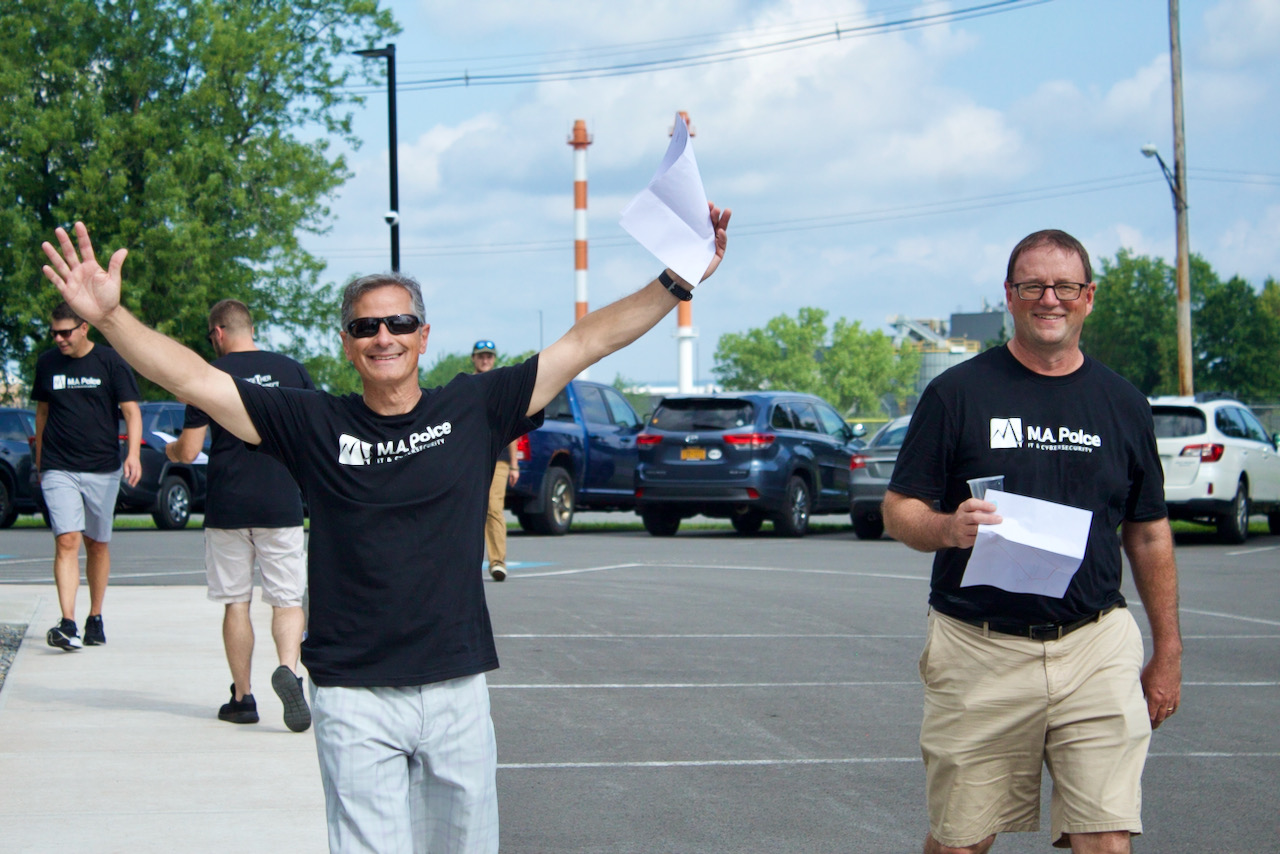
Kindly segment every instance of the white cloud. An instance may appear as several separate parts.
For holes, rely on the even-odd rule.
[[[1223,0],[1204,14],[1204,25],[1207,36],[1199,55],[1206,63],[1226,68],[1238,68],[1256,62],[1274,63],[1277,43],[1280,43],[1280,5],[1273,0]]]

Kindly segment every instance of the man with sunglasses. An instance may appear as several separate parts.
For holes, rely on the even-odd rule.
[[[34,460],[55,541],[54,574],[61,612],[60,622],[46,632],[47,644],[68,652],[106,643],[102,612],[110,571],[109,543],[111,539],[115,504],[122,476],[133,487],[140,479],[141,414],[139,389],[130,367],[113,348],[97,346],[88,336],[89,324],[64,301],[51,312],[51,333],[56,347],[38,358],[31,397],[37,401]],[[82,542],[86,553],[85,572],[91,596],[82,640],[74,617],[80,576],[79,555]],[[127,443],[123,466],[120,457],[118,414],[125,420]]]
[[[498,459],[490,482],[485,530],[485,542],[489,560],[489,574],[497,582],[503,582],[507,577],[506,558],[507,529],[504,511],[507,486],[514,486],[519,477],[517,442],[512,442]],[[496,346],[492,340],[481,340],[474,343],[471,358],[476,373],[481,374],[492,370],[496,362]]]
[[[1131,835],[1141,834],[1140,780],[1152,731],[1176,711],[1180,701],[1181,657],[1176,568],[1150,405],[1136,388],[1079,350],[1079,338],[1096,292],[1087,250],[1063,231],[1046,230],[1025,237],[1010,255],[1005,284],[1006,303],[1015,323],[1013,339],[943,373],[922,393],[883,503],[887,532],[917,550],[934,551],[928,635],[919,668],[926,692],[921,737],[930,827],[924,847],[926,854],[988,851],[997,833],[1038,830],[1042,765],[1053,778],[1051,828],[1054,845],[1078,852],[1129,852]],[[1001,523],[996,503],[971,496],[967,480],[1003,474],[1005,491],[1092,511],[1083,560],[1062,597],[964,583],[964,575],[980,526]],[[1123,549],[1152,631],[1153,652],[1144,668],[1142,637],[1120,594]]]
[[[262,600],[272,607],[271,631],[279,662],[272,675],[271,684],[283,704],[285,725],[294,733],[308,730],[312,718],[296,672],[305,623],[302,605],[306,584],[303,508],[297,484],[279,461],[249,452],[238,438],[224,430],[197,407],[187,406],[182,434],[164,448],[168,459],[191,464],[202,451],[207,430],[212,429],[204,526],[208,599],[224,605],[222,637],[233,680],[230,700],[219,708],[218,719],[237,724],[258,723],[259,717],[251,683],[251,665],[255,638],[250,614],[255,564],[262,574]],[[315,388],[306,367],[286,355],[260,350],[255,342],[252,316],[246,303],[226,298],[212,305],[208,318],[208,338],[217,357],[212,366],[261,387]]]
[[[629,297],[583,317],[563,337],[521,365],[458,376],[443,388],[420,389],[418,367],[430,334],[418,282],[395,273],[362,277],[346,285],[341,305],[341,345],[362,380],[363,393],[340,398],[315,391],[262,388],[215,370],[194,353],[137,321],[120,303],[120,274],[127,250],[116,250],[105,270],[97,261],[85,226],[75,223],[78,251],[65,231],[57,229],[58,249],[45,242],[45,273],[74,307],[96,324],[138,371],[203,411],[246,443],[284,462],[306,494],[312,521],[308,565],[311,610],[301,657],[312,679],[312,708],[332,851],[498,851],[496,749],[484,673],[498,666],[480,572],[489,475],[506,446],[541,422],[542,410],[576,374],[645,334],[695,288],[667,271]],[[724,255],[730,211],[709,206],[716,250],[703,278],[714,273]]]

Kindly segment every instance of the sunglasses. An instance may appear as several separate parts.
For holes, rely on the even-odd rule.
[[[473,348],[473,353],[485,350],[496,350],[496,347],[493,341],[489,340],[482,340],[475,342]]]
[[[347,332],[354,338],[365,338],[377,336],[380,325],[385,324],[389,332],[394,335],[403,335],[415,332],[423,325],[423,321],[415,315],[409,314],[400,314],[384,317],[372,317],[358,318],[347,323]]]
[[[51,334],[54,339],[60,339],[64,338],[69,339],[74,332],[80,328],[80,324],[72,327],[64,329],[51,329]]]

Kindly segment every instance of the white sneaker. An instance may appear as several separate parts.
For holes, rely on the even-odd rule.
[[[494,581],[501,582],[507,578],[507,571],[504,564],[499,563],[489,565],[489,572]]]

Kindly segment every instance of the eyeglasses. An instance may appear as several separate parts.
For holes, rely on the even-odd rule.
[[[219,329],[226,328],[221,326],[217,326],[209,330],[206,337],[212,345],[215,333]]]
[[[495,343],[491,340],[481,340],[476,342],[473,347],[473,354],[485,350],[496,351]]]
[[[354,319],[347,324],[347,332],[354,338],[365,338],[377,336],[380,325],[385,324],[389,332],[394,335],[403,335],[415,332],[423,325],[423,321],[415,315],[409,314],[400,314],[384,317],[367,317]]]
[[[79,323],[78,325],[64,329],[51,329],[51,334],[54,339],[69,339],[73,333],[81,327]]]
[[[1037,300],[1041,299],[1046,289],[1053,290],[1057,299],[1061,301],[1072,301],[1078,299],[1083,290],[1088,285],[1077,283],[1058,283],[1054,285],[1047,285],[1036,282],[1013,283],[1012,285],[1022,300]]]

